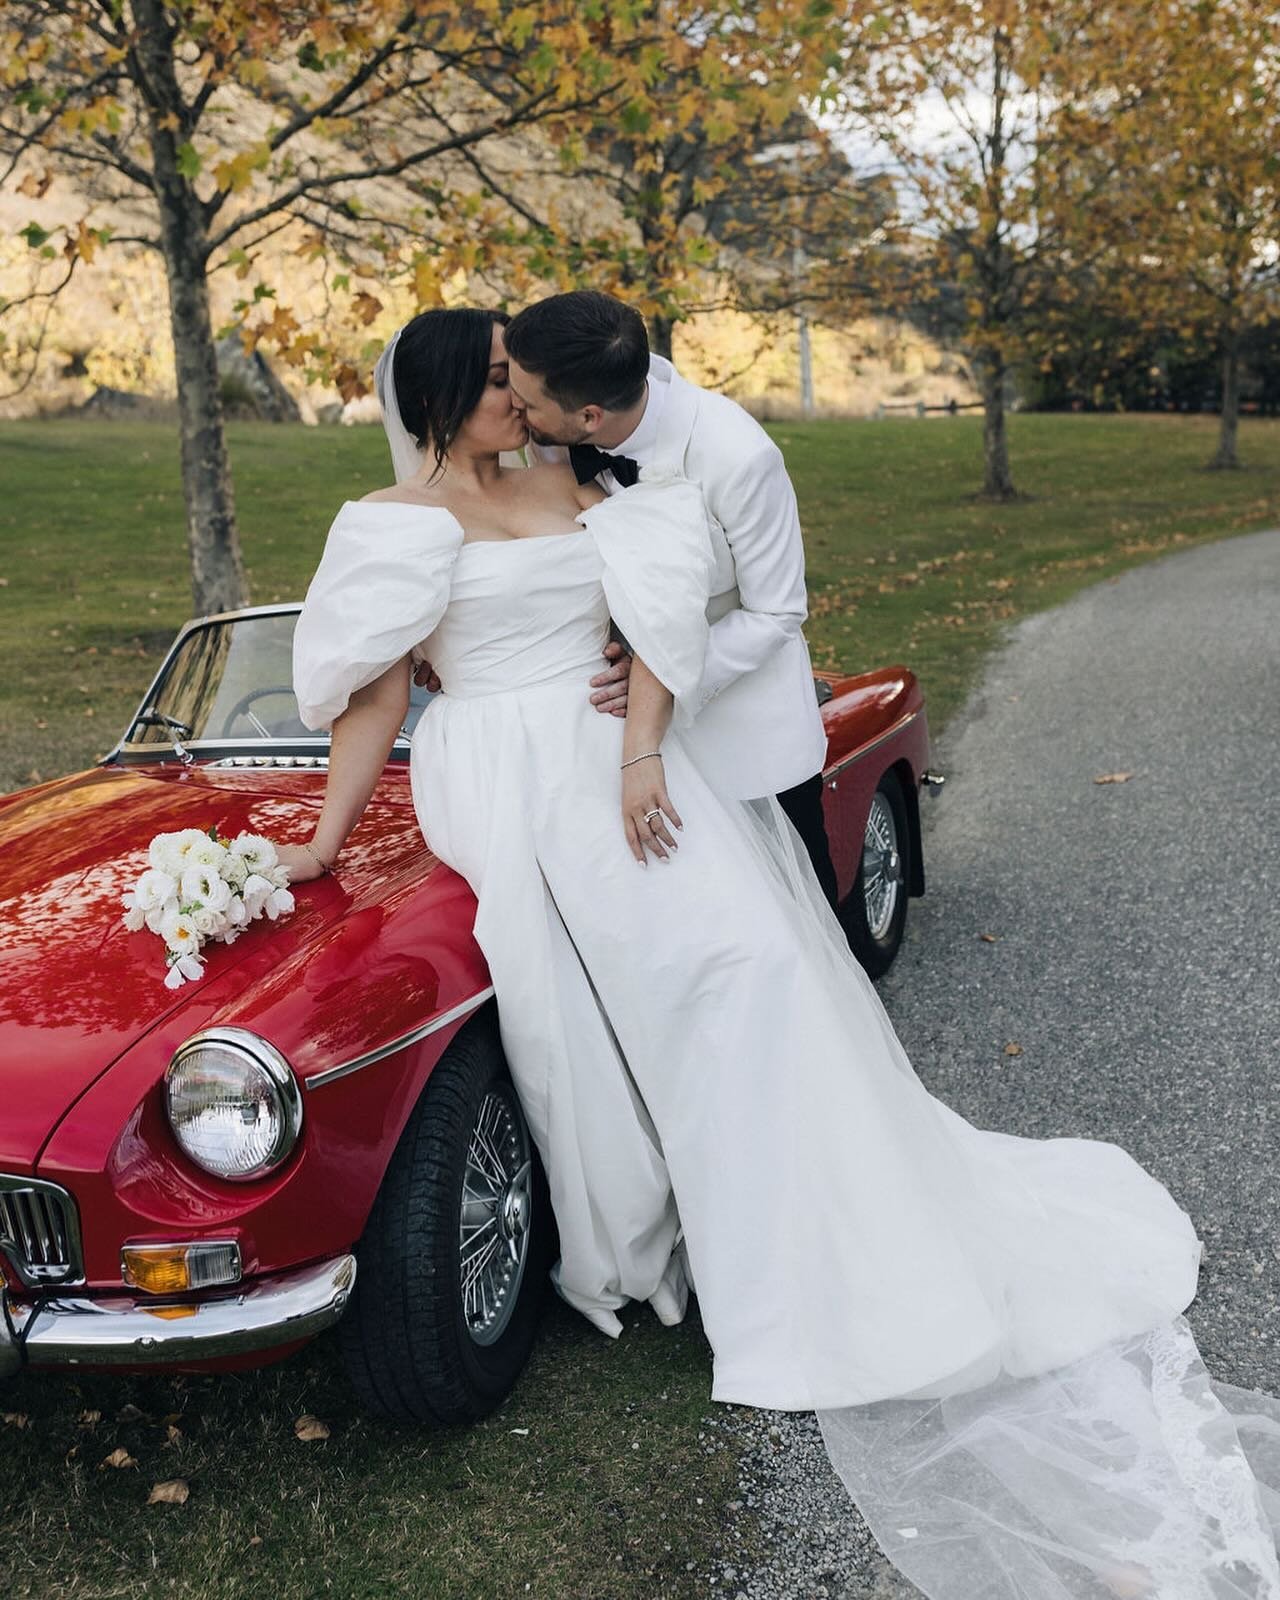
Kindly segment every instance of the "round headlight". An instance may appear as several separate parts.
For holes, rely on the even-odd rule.
[[[284,1056],[268,1042],[243,1028],[226,1027],[202,1031],[185,1042],[176,1052],[166,1073],[167,1114],[174,1133],[183,1151],[203,1170],[227,1180],[249,1180],[263,1176],[283,1163],[295,1145],[302,1127],[302,1101],[297,1082]]]

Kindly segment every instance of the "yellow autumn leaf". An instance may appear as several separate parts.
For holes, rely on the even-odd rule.
[[[174,1479],[156,1483],[152,1488],[148,1497],[147,1505],[160,1504],[182,1505],[188,1501],[190,1494],[189,1481],[182,1479]]]

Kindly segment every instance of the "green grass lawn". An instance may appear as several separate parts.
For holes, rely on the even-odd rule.
[[[0,1393],[0,1580],[11,1597],[310,1596],[639,1600],[704,1592],[696,1577],[735,1514],[736,1459],[708,1423],[709,1358],[695,1324],[673,1332],[636,1310],[616,1346],[553,1303],[531,1368],[507,1407],[481,1428],[426,1435],[372,1423],[354,1411],[331,1341],[267,1372],[185,1380],[23,1376]],[[806,520],[813,607],[810,635],[818,663],[855,669],[904,660],[922,675],[935,726],[956,708],[1006,622],[1175,546],[1280,522],[1280,426],[1246,421],[1240,436],[1246,472],[1206,474],[1214,420],[1016,416],[1011,425],[1015,474],[1032,499],[998,508],[966,498],[978,473],[979,425],[972,419],[778,425]],[[161,426],[70,422],[0,426],[0,790],[80,767],[109,748],[189,606],[175,439]],[[231,432],[245,553],[256,601],[301,596],[336,505],[386,478],[381,431],[235,426]],[[181,1476],[192,1488],[185,1506],[146,1506],[152,1483]],[[331,1425],[324,1442],[300,1443],[292,1426],[306,1412]],[[122,1446],[133,1464],[102,1466]]]
[[[817,664],[857,669],[903,660],[921,674],[936,727],[957,707],[1004,622],[1063,598],[1081,585],[1178,545],[1264,526],[1280,519],[1280,426],[1247,420],[1240,431],[1246,471],[1205,473],[1217,422],[1213,418],[1019,416],[1011,420],[1015,473],[1029,500],[1000,507],[965,498],[977,480],[980,423],[974,418],[782,424],[774,428],[796,482],[806,529],[813,613],[808,630]],[[74,421],[0,425],[0,791],[76,769],[108,749],[190,606],[175,439],[164,426]],[[305,429],[238,424],[230,429],[245,555],[255,601],[301,596],[337,504],[385,481],[386,452],[380,429]]]

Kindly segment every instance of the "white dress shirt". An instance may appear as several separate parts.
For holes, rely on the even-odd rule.
[[[630,436],[620,444],[607,447],[607,454],[630,458],[640,466],[651,464],[658,444],[659,426],[669,392],[669,383],[654,373],[646,382],[646,404],[640,420]]]

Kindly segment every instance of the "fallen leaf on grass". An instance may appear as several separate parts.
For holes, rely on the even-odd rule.
[[[159,1482],[153,1485],[146,1504],[166,1504],[183,1505],[189,1500],[190,1490],[187,1480],[176,1479]]]
[[[514,1428],[509,1430],[509,1433],[522,1436],[528,1436],[531,1431],[527,1428]]]
[[[132,1457],[124,1447],[118,1447],[100,1462],[100,1468],[110,1467],[120,1469],[136,1467],[138,1462]]]
[[[90,1427],[96,1425],[101,1419],[102,1414],[100,1410],[84,1410],[79,1414],[78,1421],[79,1425],[86,1427]]]
[[[8,1426],[12,1426],[19,1429],[30,1428],[30,1417],[26,1413],[7,1412],[0,1415],[0,1419]]]
[[[128,1422],[142,1420],[145,1415],[141,1409],[131,1403],[127,1403],[117,1411],[116,1420],[122,1422]]]
[[[255,1534],[248,1541],[249,1547],[260,1546],[263,1542],[262,1537]]]
[[[1023,1047],[1019,1044],[1015,1042],[1008,1042],[1004,1048],[1003,1055],[1013,1057],[1020,1056],[1023,1052]]]
[[[1132,772],[1124,771],[1099,775],[1094,777],[1093,781],[1095,785],[1123,784],[1129,781],[1136,775]]]
[[[979,933],[978,937],[981,942],[992,943],[997,942],[998,936],[987,932]]]
[[[183,1435],[180,1429],[172,1424],[168,1424],[166,1432],[166,1441],[169,1446],[180,1446],[183,1439]]]
[[[308,1442],[326,1439],[330,1436],[330,1428],[325,1422],[310,1414],[304,1414],[295,1421],[294,1428],[295,1434],[300,1441]]]

